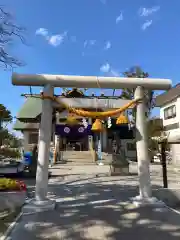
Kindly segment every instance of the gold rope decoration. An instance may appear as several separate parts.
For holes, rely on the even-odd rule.
[[[139,98],[135,99],[132,100],[128,103],[122,107],[118,109],[104,112],[91,112],[80,109],[78,109],[71,107],[64,103],[60,102],[58,98],[55,96],[51,97],[53,96],[43,95],[43,94],[40,96],[35,96],[38,98],[45,99],[49,99],[56,102],[61,105],[61,106],[65,108],[70,112],[76,114],[76,115],[91,118],[97,118],[102,119],[107,117],[116,115],[121,113],[128,109],[130,107],[134,105],[135,106],[141,100],[143,99]]]
[[[131,100],[129,103],[118,109],[104,112],[91,112],[80,109],[73,108],[63,103],[63,105],[57,98],[55,101],[60,104],[62,105],[72,113],[76,114],[76,115],[85,117],[94,118],[105,118],[109,116],[113,116],[123,112],[131,106],[135,104],[137,104],[140,99]]]
[[[75,117],[73,114],[69,114],[68,118],[67,116],[66,124],[73,125],[75,125],[79,123],[79,122]]]

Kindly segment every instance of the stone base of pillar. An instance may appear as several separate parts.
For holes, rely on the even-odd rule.
[[[99,161],[97,161],[97,165],[102,166],[104,166],[104,163]]]
[[[26,205],[22,208],[22,213],[25,214],[31,214],[41,212],[54,210],[56,205],[56,201],[48,199],[43,201],[38,201],[35,199],[30,200]]]
[[[154,197],[146,198],[142,198],[141,196],[137,196],[132,198],[131,199],[133,203],[136,207],[146,206],[159,207],[164,207],[166,206],[164,202],[161,201]]]

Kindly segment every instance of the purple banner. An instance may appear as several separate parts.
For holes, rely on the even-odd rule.
[[[91,130],[91,125],[87,125],[89,126],[86,128],[82,125],[72,125],[74,126],[66,125],[56,125],[55,130],[56,135],[59,135],[63,137],[76,138],[74,137],[78,138],[82,138],[82,137],[87,135],[91,135],[94,133]]]

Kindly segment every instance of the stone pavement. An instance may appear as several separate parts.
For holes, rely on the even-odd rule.
[[[143,207],[137,208],[129,201],[130,197],[136,196],[138,192],[138,185],[137,176],[132,168],[133,175],[126,177],[108,177],[108,166],[64,166],[60,165],[52,168],[52,173],[57,177],[52,177],[49,182],[49,197],[57,200],[57,208],[53,211],[45,212],[22,216],[19,222],[11,234],[9,239],[16,240],[48,239],[81,240],[85,239],[90,240],[111,240],[118,239],[128,240],[132,239],[145,240],[151,239],[176,240],[180,240],[180,215],[166,208],[161,208]],[[153,188],[159,188],[159,180],[155,181],[153,176]]]

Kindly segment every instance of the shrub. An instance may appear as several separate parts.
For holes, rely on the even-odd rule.
[[[12,179],[6,178],[1,178],[0,181],[0,191],[26,191],[27,189],[25,183],[22,181]]]
[[[21,156],[21,154],[19,150],[18,149],[6,148],[8,147],[4,148],[1,148],[0,151],[0,155],[5,156],[3,157],[16,158],[20,158]]]

